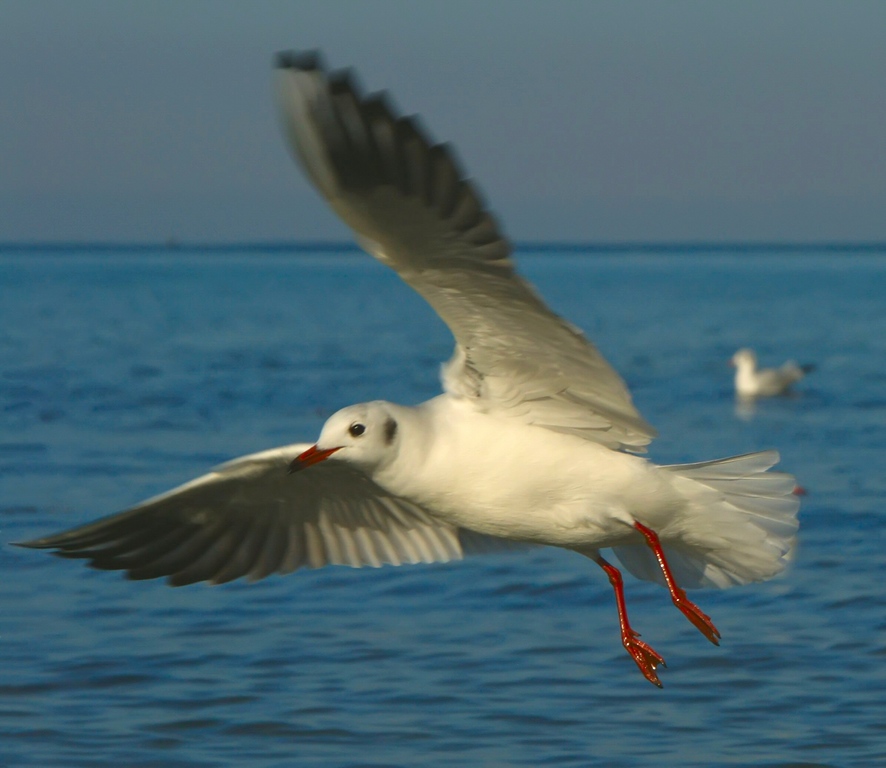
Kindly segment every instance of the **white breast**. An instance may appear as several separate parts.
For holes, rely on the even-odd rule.
[[[479,413],[463,400],[443,395],[419,407],[418,423],[404,424],[404,437],[399,458],[373,479],[394,493],[415,501],[447,523],[492,535],[563,546],[595,546],[631,535],[636,512],[649,513],[645,508],[654,498],[656,507],[676,503],[667,477],[646,460],[567,434]]]

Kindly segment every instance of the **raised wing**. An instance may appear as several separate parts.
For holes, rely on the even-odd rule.
[[[290,462],[310,446],[297,444],[241,457],[181,486],[120,513],[65,532],[20,544],[25,547],[51,549],[63,557],[87,558],[95,568],[126,570],[132,580],[167,576],[174,587],[205,580],[218,584],[244,576],[255,581],[274,573],[288,573],[300,568],[339,564],[353,567],[458,560],[469,550],[493,550],[498,540],[440,524],[418,506],[388,493],[345,462],[328,461],[296,475],[287,474]]]
[[[284,126],[295,155],[312,182],[371,254],[392,268],[429,302],[451,329],[456,340],[456,352],[442,373],[446,391],[472,399],[479,409],[587,438],[617,449],[641,450],[655,435],[654,429],[641,418],[622,379],[579,331],[550,311],[530,286],[516,274],[509,256],[510,247],[473,185],[466,180],[449,146],[430,142],[415,118],[399,116],[384,94],[362,95],[349,71],[326,73],[316,53],[286,53],[278,55],[278,98]]]

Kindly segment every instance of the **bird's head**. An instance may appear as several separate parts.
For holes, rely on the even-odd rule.
[[[748,348],[742,348],[735,352],[730,360],[730,364],[734,367],[739,368],[755,369],[757,361],[756,355],[752,349]]]
[[[395,455],[399,441],[399,426],[388,403],[379,400],[347,407],[333,414],[326,422],[316,444],[296,457],[290,464],[290,472],[296,472],[330,458],[346,461],[359,466],[365,470],[373,470]]]

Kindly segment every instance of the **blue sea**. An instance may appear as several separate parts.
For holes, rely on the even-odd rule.
[[[202,473],[223,460],[268,447],[315,438],[325,418],[341,406],[376,397],[414,404],[438,393],[438,366],[452,352],[449,332],[428,307],[391,272],[357,251],[302,248],[9,248],[0,256],[0,766],[103,768],[314,767],[621,766],[835,766],[886,765],[886,252],[874,248],[522,248],[517,263],[553,308],[584,330],[627,380],[641,413],[661,431],[649,454],[658,464],[702,460],[776,446],[804,489],[798,554],[791,570],[770,583],[692,595],[722,631],[722,646],[713,647],[676,610],[661,587],[625,578],[632,623],[668,662],[660,691],[644,680],[620,645],[612,591],[601,570],[579,555],[552,549],[480,556],[459,563],[360,570],[332,567],[249,583],[171,588],[161,581],[138,582],[7,543],[37,537],[117,511]],[[741,346],[752,346],[769,366],[790,358],[818,366],[790,397],[737,408],[727,359]]]

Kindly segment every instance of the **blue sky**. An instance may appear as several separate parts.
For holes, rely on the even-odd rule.
[[[320,48],[334,66],[354,65],[369,90],[388,88],[405,111],[420,113],[435,139],[452,141],[511,236],[519,240],[886,240],[886,2],[800,0],[549,2],[510,0],[318,0],[0,0],[0,240],[227,241],[348,237],[293,166],[279,135],[270,86],[272,53],[283,48]]]

